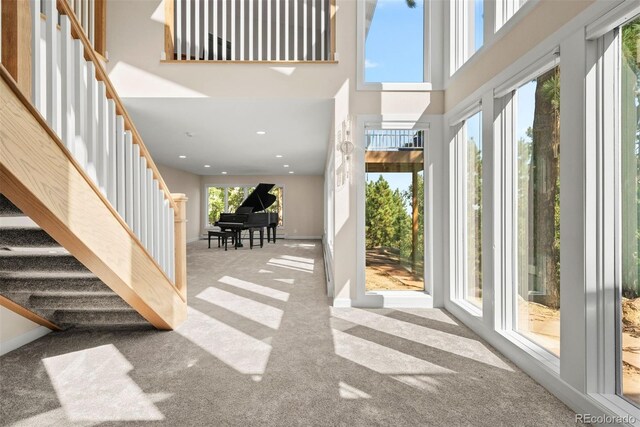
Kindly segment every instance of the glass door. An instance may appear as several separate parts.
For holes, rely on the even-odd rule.
[[[389,129],[367,129],[365,133],[366,139],[365,166],[366,185],[365,196],[365,232],[366,262],[365,279],[367,291],[396,290],[424,291],[424,170],[423,153],[425,130]]]

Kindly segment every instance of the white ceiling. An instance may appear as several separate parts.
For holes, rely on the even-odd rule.
[[[230,175],[283,175],[291,171],[299,175],[322,175],[324,167],[329,138],[333,104],[331,100],[287,99],[270,100],[266,99],[254,100],[198,98],[125,98],[123,101],[155,162],[200,175],[220,175],[223,170]],[[258,135],[256,131],[265,131],[266,135]],[[186,132],[192,132],[194,137],[187,137]],[[179,155],[185,155],[187,159],[180,159]],[[205,168],[205,163],[212,167]],[[291,167],[284,168],[285,163]]]

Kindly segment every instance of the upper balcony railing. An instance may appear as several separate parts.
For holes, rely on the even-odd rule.
[[[366,138],[366,149],[372,151],[394,151],[417,150],[423,150],[424,146],[424,130],[381,130],[367,129],[365,134]]]
[[[335,62],[335,0],[165,0],[165,61],[254,62]]]

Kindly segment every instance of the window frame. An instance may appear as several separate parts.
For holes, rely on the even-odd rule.
[[[433,89],[432,80],[433,76],[433,72],[429,58],[435,51],[431,45],[431,34],[433,22],[431,18],[433,11],[432,1],[428,0],[424,0],[423,33],[423,46],[424,50],[423,59],[423,82],[366,82],[365,73],[365,47],[366,43],[365,36],[366,21],[365,14],[365,0],[357,0],[356,35],[356,69],[357,73],[356,88],[359,91],[428,91]]]
[[[250,187],[254,187],[258,184],[222,184],[208,183],[204,185],[203,200],[204,201],[203,206],[204,210],[203,217],[203,230],[212,230],[217,227],[209,223],[209,205],[208,200],[209,188],[219,188],[224,189],[224,207],[223,212],[228,212],[228,189],[240,187],[244,189],[244,198],[248,197],[248,190]],[[277,225],[283,229],[284,229],[286,225],[284,212],[286,204],[285,200],[286,198],[286,189],[284,184],[275,184],[274,188],[282,188],[283,195],[282,196],[282,210],[283,214],[280,218],[282,221],[282,225]]]

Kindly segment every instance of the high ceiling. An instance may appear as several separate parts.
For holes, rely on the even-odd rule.
[[[223,171],[230,175],[284,175],[291,171],[299,175],[319,175],[323,173],[330,132],[333,105],[331,100],[285,99],[272,100],[192,98],[124,98],[124,102],[137,128],[156,163],[202,175],[220,175]],[[265,135],[258,135],[258,131],[264,131]]]

